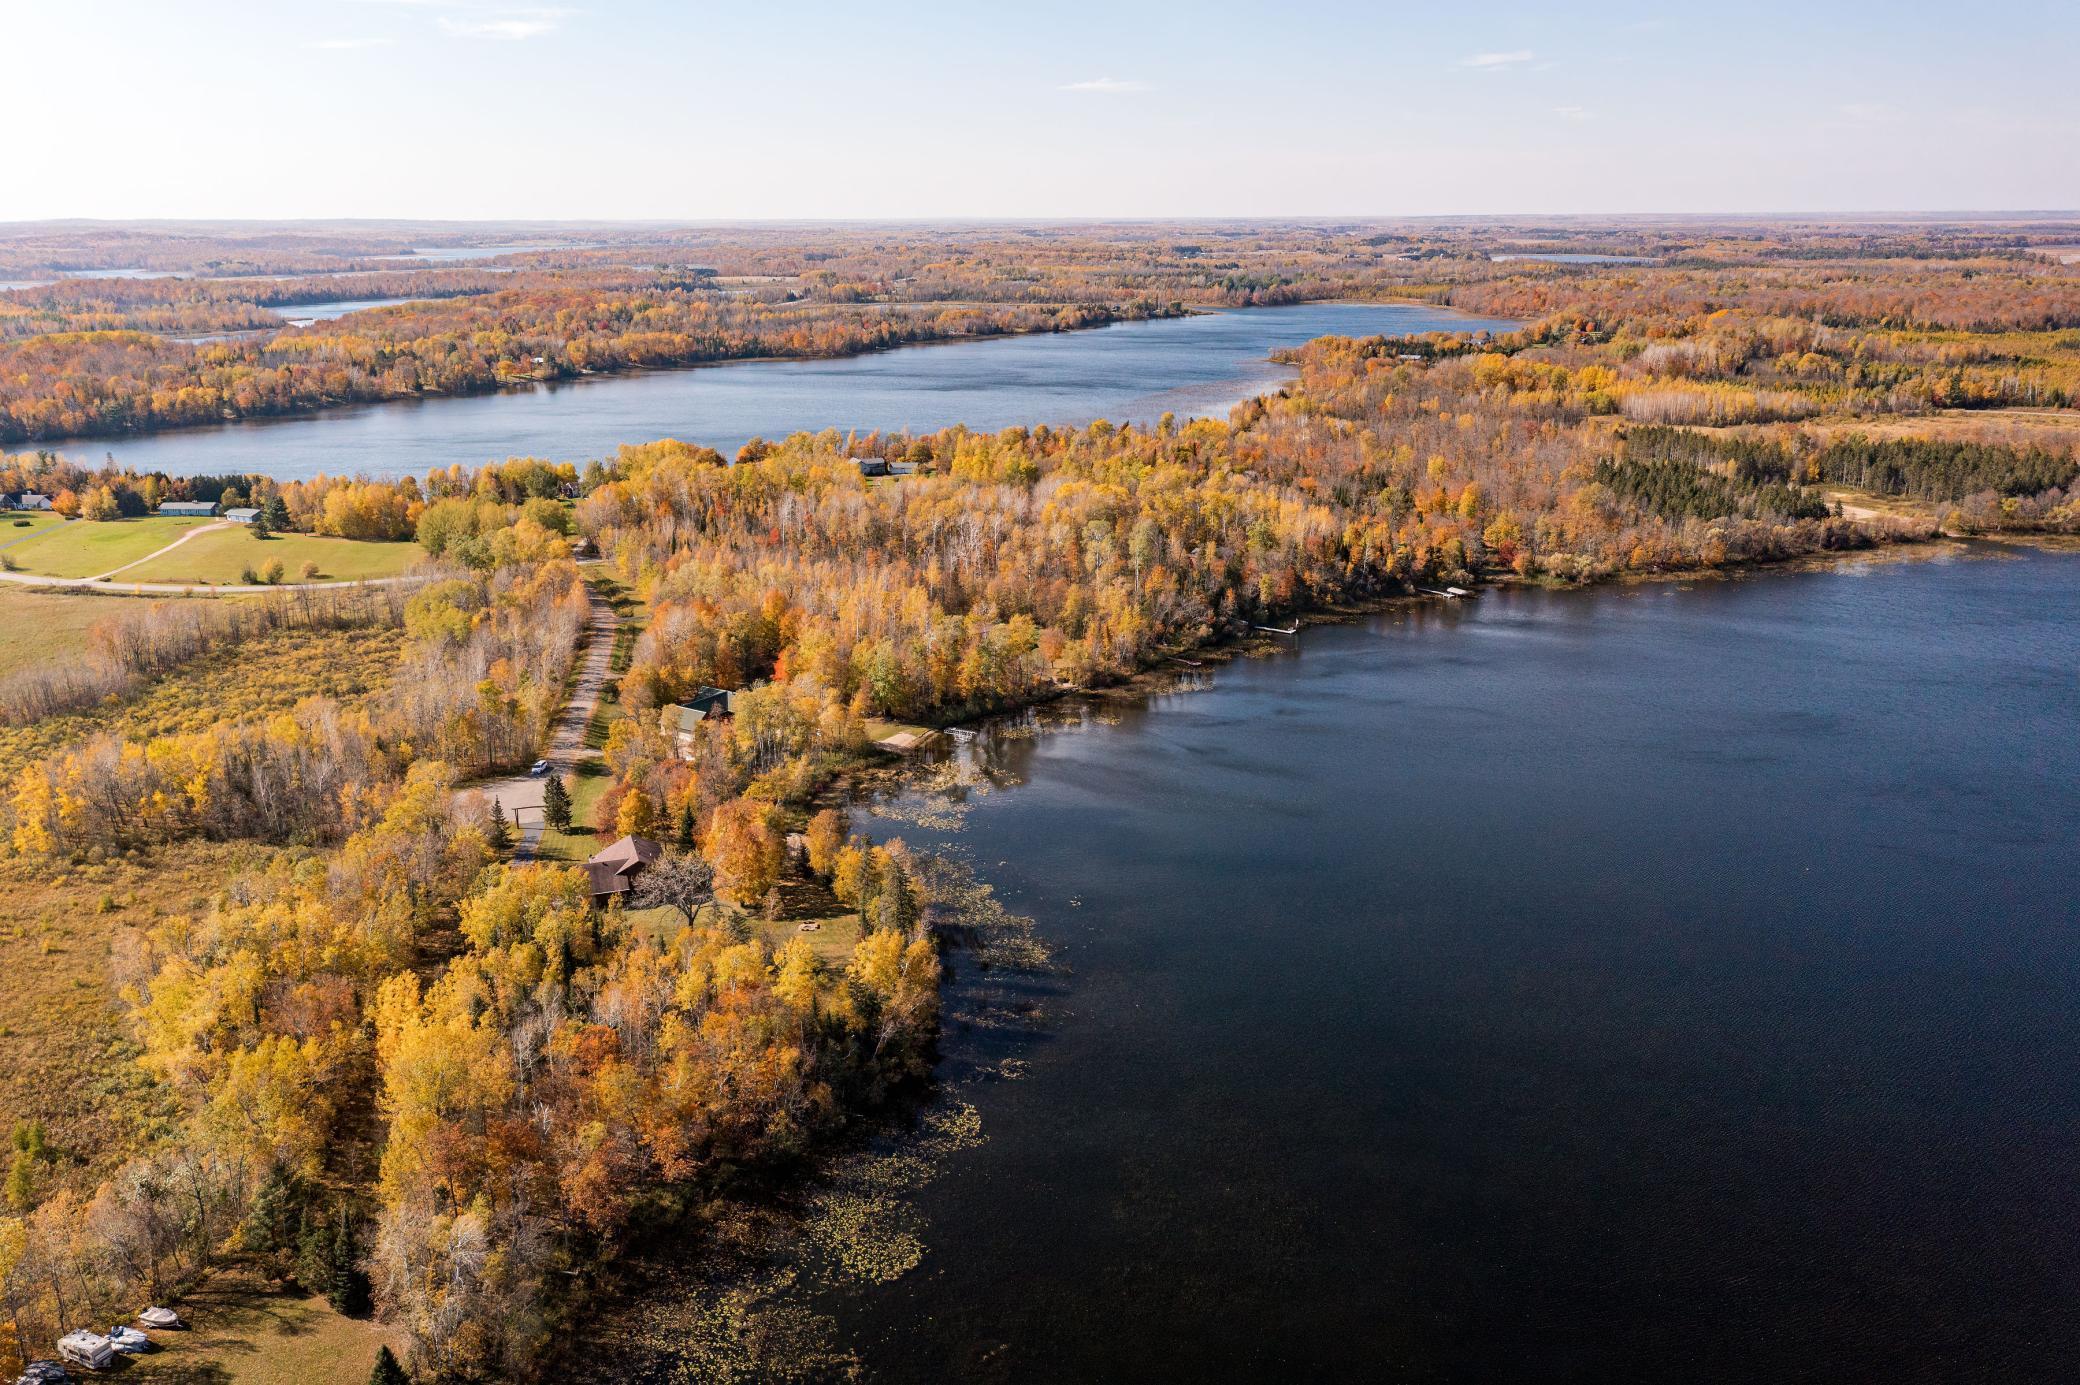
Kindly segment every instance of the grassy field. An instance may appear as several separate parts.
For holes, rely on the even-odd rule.
[[[62,517],[50,512],[8,512],[0,512],[0,550],[4,550],[63,523]]]
[[[0,859],[0,968],[9,979],[0,989],[0,1127],[31,1119],[43,1119],[58,1157],[39,1177],[89,1188],[153,1135],[169,1129],[178,1115],[174,1096],[143,1072],[121,1018],[114,964],[129,935],[172,915],[195,912],[234,874],[264,865],[272,848],[194,842],[135,859],[118,858],[78,864],[19,858]]]
[[[332,631],[286,630],[248,641],[224,656],[198,662],[154,681],[124,702],[20,726],[0,727],[0,784],[8,783],[26,762],[102,732],[115,732],[134,739],[205,729],[226,720],[288,710],[305,697],[322,695],[348,703],[386,687],[395,673],[403,632],[383,627]]]
[[[179,539],[184,532],[213,521],[197,518],[150,517],[102,522],[78,521],[52,526],[38,536],[3,550],[24,573],[65,578],[95,577],[132,563]]]
[[[308,580],[358,580],[399,575],[424,554],[417,544],[406,542],[371,542],[298,534],[281,534],[262,539],[242,525],[198,536],[162,557],[122,573],[124,581],[238,584],[246,567],[260,573],[270,562],[282,562],[287,583]],[[315,577],[304,577],[305,564],[315,565]]]
[[[0,583],[0,678],[28,667],[77,654],[87,648],[86,632],[95,622],[124,610],[119,600],[104,596],[70,595]],[[5,529],[0,527],[0,541],[4,541]]]
[[[322,1297],[305,1297],[265,1282],[254,1273],[237,1269],[217,1276],[177,1304],[190,1330],[151,1334],[161,1350],[128,1361],[123,1377],[163,1385],[359,1385],[367,1380],[379,1345],[389,1345],[402,1356],[402,1335],[371,1320],[347,1318],[333,1311]]]

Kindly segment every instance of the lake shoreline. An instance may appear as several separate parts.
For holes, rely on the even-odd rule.
[[[481,400],[577,386],[683,374],[722,367],[843,362],[885,356],[905,350],[1082,335],[1121,325],[1319,307],[1402,308],[1455,316],[1484,324],[1475,330],[1496,330],[1502,319],[1451,306],[1410,299],[1354,299],[1341,297],[1276,304],[1238,306],[1174,305],[1143,314],[1123,314],[1108,309],[1107,319],[1079,326],[982,333],[947,334],[844,351],[716,357],[677,364],[637,365],[611,370],[588,370],[562,377],[526,376],[491,382],[479,389],[423,391],[368,399],[340,399],[282,412],[230,415],[212,422],[0,442],[0,451],[15,448],[79,454],[93,450],[118,451],[122,444],[207,435],[218,429],[309,423],[368,410],[455,400]],[[294,331],[303,329],[286,326],[256,331]],[[656,438],[638,437],[620,442],[650,442]],[[1298,373],[1287,366],[1287,384]]]
[[[908,1199],[936,1176],[945,1151],[933,1151],[934,1119],[964,1110],[989,1085],[1023,1074],[1026,1052],[1045,1029],[1026,1037],[963,1021],[954,1004],[999,984],[1030,986],[1044,974],[994,973],[954,932],[940,931],[948,966],[941,993],[949,1008],[928,1085],[913,1097],[871,1114],[788,1181],[736,1198],[691,1229],[701,1240],[677,1256],[668,1237],[643,1248],[624,1264],[597,1304],[611,1332],[583,1379],[667,1380],[713,1357],[721,1342],[734,1351],[771,1351],[752,1363],[763,1370],[802,1364],[791,1353],[862,1365],[857,1349],[875,1345],[842,1315],[847,1303],[909,1273],[943,1247],[919,1238],[888,1277],[854,1272],[829,1244],[827,1190],[845,1188],[863,1164],[908,1170],[922,1147],[932,1156],[861,1220],[843,1222],[836,1231],[867,1240],[871,1253],[883,1238],[924,1233],[930,1224]],[[1278,653],[1292,637],[1253,633],[1164,654],[1147,667],[1113,685],[1061,691],[1005,710],[946,724],[991,733],[1051,706],[1081,707],[1101,717],[1175,692],[1210,690],[1191,675]],[[1855,561],[1887,566],[1940,560],[1977,546],[1977,539],[1901,537],[1878,546],[1712,568],[1633,574],[1590,584],[1483,581],[1499,593],[1595,595],[1600,589],[1840,571]],[[875,813],[875,805],[930,791],[944,754],[930,753],[843,771],[816,797],[818,806],[836,803],[893,821],[877,838],[905,835],[900,816]],[[1372,616],[1441,600],[1421,593],[1397,593],[1316,607],[1294,618],[1300,629],[1352,625]]]

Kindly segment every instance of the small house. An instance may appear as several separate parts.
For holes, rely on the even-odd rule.
[[[225,510],[222,517],[226,520],[234,523],[251,525],[260,513],[258,509],[253,507],[243,507]]]
[[[660,730],[674,740],[681,758],[690,758],[694,739],[701,724],[713,718],[726,718],[732,714],[732,694],[726,690],[705,686],[684,703],[669,704],[660,711]]]
[[[164,501],[157,507],[157,514],[166,517],[192,517],[207,518],[216,516],[218,508],[216,503],[211,501]]]
[[[656,841],[631,836],[621,838],[588,859],[583,865],[588,877],[590,898],[596,906],[629,892],[640,873],[662,857],[662,848]]]
[[[18,498],[17,505],[19,509],[31,511],[48,511],[52,509],[52,502],[50,497],[39,493],[25,492]]]
[[[862,477],[885,477],[890,475],[890,464],[883,458],[857,458],[857,465]]]

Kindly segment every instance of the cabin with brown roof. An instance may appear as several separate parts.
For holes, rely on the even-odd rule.
[[[630,836],[620,839],[589,858],[584,864],[589,883],[589,891],[593,904],[602,906],[612,899],[628,892],[641,872],[661,858],[663,849],[656,841]]]

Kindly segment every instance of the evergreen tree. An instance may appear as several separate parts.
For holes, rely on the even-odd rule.
[[[8,1206],[18,1214],[26,1214],[35,1206],[36,1169],[34,1157],[26,1150],[16,1149],[5,1183],[5,1196]]]
[[[259,518],[264,519],[270,532],[286,532],[292,528],[292,518],[284,501],[279,494],[270,496],[261,510]]]
[[[544,815],[547,826],[559,832],[569,832],[572,819],[572,800],[561,776],[551,774],[544,787]]]
[[[339,1214],[338,1230],[333,1242],[331,1276],[325,1291],[328,1301],[336,1311],[348,1316],[359,1316],[367,1313],[372,1306],[371,1284],[368,1277],[359,1264],[358,1244],[346,1209],[343,1205]]]
[[[297,1249],[298,1232],[310,1194],[308,1185],[278,1164],[270,1170],[256,1191],[242,1234],[243,1243],[251,1250],[287,1254]]]
[[[678,821],[675,843],[681,851],[692,851],[695,845],[696,833],[696,823],[694,810],[690,801],[682,805]]]
[[[512,843],[512,835],[500,800],[494,799],[490,822],[489,835],[490,844],[496,851],[503,852],[508,850]]]
[[[409,1378],[388,1346],[380,1346],[369,1379],[369,1385],[410,1385]]]

